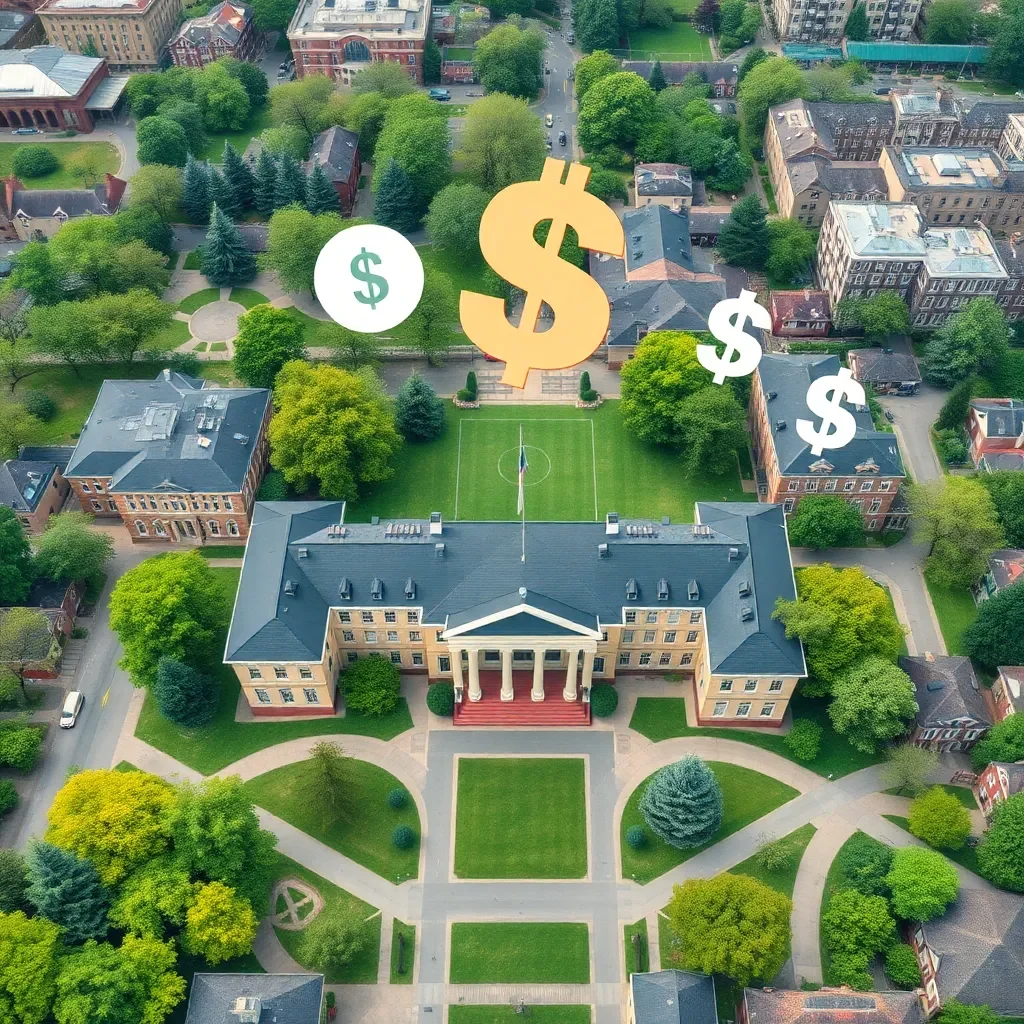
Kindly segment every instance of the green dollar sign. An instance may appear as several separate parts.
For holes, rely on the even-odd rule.
[[[372,310],[376,310],[376,304],[388,296],[389,288],[387,281],[382,277],[371,272],[370,267],[371,263],[376,265],[381,263],[381,258],[374,253],[368,251],[363,247],[360,254],[353,257],[350,266],[351,273],[357,279],[366,283],[368,294],[364,295],[361,291],[353,291],[354,297],[362,303],[370,305]]]

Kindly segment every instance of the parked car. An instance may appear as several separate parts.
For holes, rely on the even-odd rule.
[[[449,101],[451,98],[450,90],[438,88],[431,88],[428,92],[428,97],[434,100],[444,102]]]
[[[569,31],[566,36],[566,40],[570,45],[575,43],[574,31]]]
[[[558,141],[560,146],[565,146],[567,143],[567,137],[566,132],[563,130],[558,133]]]
[[[552,139],[549,135],[546,139],[546,146],[548,150],[551,150],[553,147]]]
[[[553,116],[550,112],[545,115],[545,126],[549,128],[553,126]]]
[[[880,96],[887,96],[890,91],[890,87],[882,87],[874,90],[874,94]]]
[[[23,135],[39,134],[40,130],[33,127],[22,127],[13,130],[11,134],[16,136]]]
[[[64,703],[59,722],[60,728],[72,728],[76,722],[84,702],[83,694],[79,691],[70,691],[67,696]]]

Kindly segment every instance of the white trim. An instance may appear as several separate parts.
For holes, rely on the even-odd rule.
[[[456,482],[454,512],[453,521],[458,521],[458,500],[461,454],[462,426],[464,420],[460,417],[459,424],[459,430],[457,452],[457,459]]]
[[[599,641],[602,637],[602,631],[579,625],[554,614],[535,607],[525,602],[515,606],[480,618],[459,626],[444,630],[442,640],[450,640],[461,636],[465,633],[481,626],[491,624],[524,612],[540,619],[569,629],[573,633]],[[504,642],[506,637],[492,637],[488,640]]]
[[[592,440],[592,460],[594,488],[594,496],[595,522],[599,521],[598,501],[597,492],[596,457],[596,447],[594,421],[593,417],[590,417]]]

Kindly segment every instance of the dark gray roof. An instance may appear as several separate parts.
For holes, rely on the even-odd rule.
[[[254,997],[262,1002],[259,1024],[319,1024],[324,980],[323,975],[303,974],[237,974],[195,973],[191,990],[184,1024],[228,1024],[239,1019],[230,1012],[237,998]]]
[[[1024,1014],[1024,898],[1006,891],[961,888],[958,899],[943,916],[922,925],[926,943],[938,958],[937,985],[940,998],[944,1001],[954,998],[963,1003],[988,1005],[999,1014],[1017,1016]]]
[[[1019,437],[1024,431],[1024,401],[1014,399],[999,401],[984,399],[975,399],[970,402],[971,408],[985,414],[988,437]]]
[[[852,196],[856,198],[871,196],[876,194],[883,198],[888,196],[888,187],[884,174],[879,167],[862,162],[844,161],[832,161],[819,158],[816,162],[820,164],[817,175],[823,186],[836,198]]]
[[[329,180],[334,181],[348,181],[357,152],[358,142],[358,134],[340,126],[334,126],[314,137],[309,160],[304,164],[308,172],[316,161],[323,166]]]
[[[636,1024],[714,1024],[718,1022],[714,981],[712,976],[671,969],[648,973],[633,973],[630,978]]]
[[[751,1024],[846,1024],[854,1019],[860,1024],[918,1024],[922,1018],[919,1001],[914,992],[855,992],[847,988],[824,988],[815,992],[780,989],[760,989],[746,988],[743,995],[744,1003]]]
[[[738,83],[739,65],[731,63],[699,62],[662,62],[662,70],[668,85],[680,85],[688,74],[696,73],[708,84],[720,83],[733,86]],[[630,61],[622,62],[623,70],[634,72],[649,80],[654,62]]]
[[[999,257],[1011,278],[1024,277],[1024,248],[1009,240],[994,239],[995,247]]]
[[[575,625],[562,634],[597,628],[596,623],[621,623],[626,602],[626,582],[636,580],[638,606],[657,605],[659,581],[669,581],[669,606],[706,608],[710,667],[713,672],[805,674],[802,649],[771,616],[777,598],[794,596],[794,582],[781,505],[748,503],[698,503],[698,522],[709,529],[649,523],[650,536],[631,536],[624,520],[617,535],[607,535],[604,523],[531,522],[526,529],[527,561],[521,561],[521,528],[518,522],[457,522],[444,524],[442,536],[430,535],[427,523],[396,537],[386,523],[346,525],[338,536],[345,509],[342,502],[257,502],[226,648],[226,661],[320,661],[329,608],[371,606],[371,580],[383,585],[383,606],[418,608],[424,625],[457,628],[483,616],[520,606],[569,619]],[[348,581],[350,598],[338,596],[342,577]],[[750,583],[751,596],[740,598],[739,583]],[[405,598],[407,580],[413,580],[415,597]],[[698,597],[689,599],[690,581],[697,581]],[[295,583],[294,594],[285,594],[285,581]],[[598,555],[601,544],[609,545],[606,557]],[[528,598],[520,600],[518,588],[526,588]],[[744,605],[754,613],[744,620]],[[445,545],[439,558],[435,544]]]
[[[879,348],[852,349],[850,353],[851,361],[856,358],[856,379],[873,383],[910,382],[920,382],[921,378],[916,361],[912,354]]]
[[[222,40],[230,46],[234,46],[241,37],[245,27],[251,17],[251,8],[243,3],[225,0],[212,8],[206,15],[188,20],[181,27],[172,44],[181,39],[187,40],[194,45],[206,43],[212,46],[215,40]]]
[[[900,657],[899,664],[915,684],[918,707],[917,722],[920,728],[932,727],[967,717],[983,723],[993,724],[991,714],[979,690],[979,685],[969,658],[962,656],[923,655]]]
[[[806,103],[816,126],[825,124],[831,133],[837,128],[843,128],[895,123],[895,114],[890,104],[886,102],[852,102],[840,103],[824,101]]]
[[[1006,125],[1010,113],[1024,113],[1024,104],[1021,100],[999,101],[980,100],[961,116],[961,125],[965,128],[971,128],[992,127],[1001,131]]]
[[[14,192],[11,207],[11,217],[21,213],[33,218],[40,217],[46,218],[55,216],[61,211],[69,217],[79,217],[92,214],[97,215],[110,213],[107,204],[107,190],[105,184],[98,184],[90,189],[43,189],[19,190]]]
[[[989,556],[988,563],[989,571],[998,590],[1024,580],[1024,550],[1018,549],[998,549]]]
[[[719,234],[730,216],[730,210],[714,209],[690,206],[688,214],[690,238],[704,234]]]
[[[54,462],[36,461],[19,459],[7,461],[0,465],[0,505],[6,505],[19,512],[32,512],[38,507],[40,497],[44,494],[57,467]]]
[[[52,610],[60,608],[71,585],[67,582],[57,582],[44,578],[40,578],[33,583],[24,605],[45,610]]]
[[[243,485],[272,393],[266,388],[220,388],[202,380],[165,370],[154,380],[105,380],[65,473],[68,477],[111,477],[110,491],[116,493],[154,492],[238,492]]]
[[[837,374],[841,363],[836,355],[781,355],[765,353],[762,357],[757,370],[766,397],[773,392],[776,397],[768,399],[767,409],[772,425],[772,439],[781,475],[867,475],[881,477],[906,476],[895,435],[876,430],[867,407],[855,407],[844,401],[842,406],[849,410],[857,422],[857,431],[853,440],[840,449],[827,449],[822,456],[812,456],[810,447],[796,432],[796,419],[815,419],[805,403],[809,384],[820,377]],[[811,469],[822,459],[833,467],[830,473]]]
[[[1016,450],[1005,450],[1003,451],[991,451],[984,454],[979,462],[979,467],[987,472],[1004,471],[1024,471],[1024,451]]]
[[[681,165],[668,163],[648,163],[646,164],[637,164],[634,169],[637,194],[643,196],[691,197],[693,193],[692,175],[689,168]]]
[[[75,446],[53,445],[55,446],[22,446],[19,450],[19,459],[28,461],[47,462],[53,462],[63,473],[74,452]]]
[[[34,17],[34,14],[5,10],[0,10],[0,47],[5,45],[16,36],[30,18]]]

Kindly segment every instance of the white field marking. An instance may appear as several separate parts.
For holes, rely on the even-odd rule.
[[[595,522],[599,521],[597,490],[596,461],[596,447],[594,422],[592,418],[590,419],[592,438],[592,460],[594,485],[595,517]]]
[[[455,501],[454,520],[457,521],[458,517],[458,502],[459,480],[461,457],[461,451],[462,429],[463,419],[460,418],[459,425],[459,432],[457,454],[457,473],[456,484]]]

